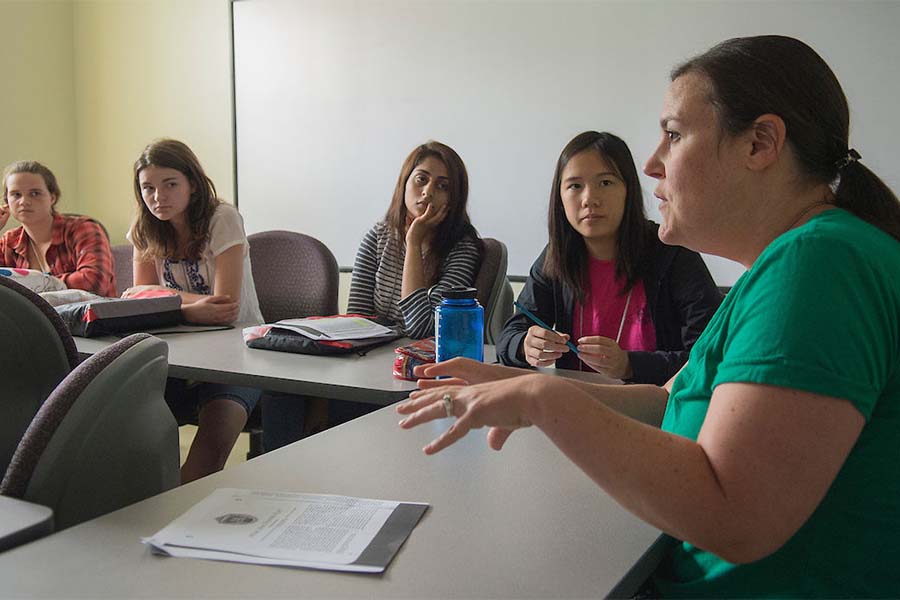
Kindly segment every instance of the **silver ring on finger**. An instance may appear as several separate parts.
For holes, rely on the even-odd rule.
[[[442,401],[445,413],[447,418],[453,417],[453,400],[451,396],[446,392],[442,397]]]

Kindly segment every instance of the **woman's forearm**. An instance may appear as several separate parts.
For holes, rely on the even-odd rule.
[[[427,283],[425,277],[424,260],[421,253],[421,246],[412,245],[408,245],[405,252],[403,270],[401,289],[401,298],[405,298],[417,290],[426,287]]]
[[[848,401],[795,390],[749,384],[726,384],[717,388],[697,441],[661,430],[625,416],[610,407],[646,409],[656,396],[651,386],[620,386],[596,387],[595,392],[568,381],[540,378],[533,381],[525,399],[528,419],[541,429],[564,453],[622,505],[646,521],[672,535],[711,552],[732,563],[752,562],[768,556],[791,538],[819,505],[855,443],[865,420]]]
[[[664,407],[665,390],[654,386],[597,386],[569,380],[542,378],[536,385],[531,420],[575,463],[600,486],[627,509],[652,525],[680,539],[685,539],[714,551],[730,547],[727,540],[732,513],[702,448],[691,440],[661,431],[657,427],[639,422],[636,418],[660,414]]]

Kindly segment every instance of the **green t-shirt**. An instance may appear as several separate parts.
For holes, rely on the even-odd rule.
[[[726,382],[746,382],[786,387],[842,398],[852,402],[867,421],[843,468],[811,517],[782,548],[765,558],[750,564],[734,565],[688,543],[679,543],[657,571],[655,579],[662,596],[713,597],[900,597],[900,242],[845,211],[836,209],[825,212],[774,240],[735,285],[693,348],[688,364],[675,381],[661,428],[695,440],[704,421],[714,387]]]

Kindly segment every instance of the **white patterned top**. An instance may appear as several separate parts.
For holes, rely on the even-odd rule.
[[[252,274],[249,252],[249,244],[244,230],[243,219],[235,207],[222,201],[218,206],[210,222],[210,229],[208,242],[201,252],[199,261],[164,259],[154,259],[159,283],[169,288],[195,294],[212,295],[215,275],[216,257],[237,244],[243,244],[243,268],[239,316],[238,323],[245,324],[258,324],[263,322]],[[131,242],[131,230],[125,237]]]

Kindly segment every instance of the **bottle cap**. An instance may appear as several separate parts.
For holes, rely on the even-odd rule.
[[[443,297],[446,299],[475,299],[477,295],[477,289],[470,287],[454,286],[443,292]]]

